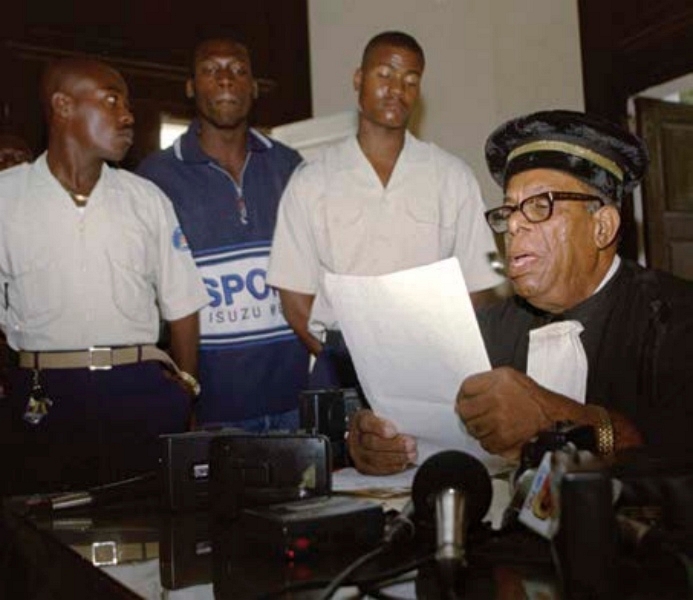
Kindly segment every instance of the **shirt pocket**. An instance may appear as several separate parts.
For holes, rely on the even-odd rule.
[[[440,215],[441,215],[441,208],[438,201],[437,195],[428,192],[421,195],[414,193],[407,194],[406,200],[403,205],[408,218],[418,225],[435,227],[442,226]]]
[[[107,250],[114,304],[118,311],[129,320],[141,323],[148,323],[157,318],[155,280],[154,275],[148,266],[149,260],[146,244],[141,240],[137,243],[112,246]]]
[[[355,256],[363,245],[368,236],[368,215],[364,205],[365,199],[333,193],[325,197],[317,207],[315,220],[316,228],[316,235],[321,261],[327,269],[338,273],[349,272]]]
[[[406,218],[402,220],[402,224],[399,234],[403,244],[405,239],[410,240],[403,251],[412,256],[409,260],[414,260],[414,264],[425,264],[429,262],[434,262],[448,256],[454,245],[456,227],[449,208],[442,205],[437,196],[430,193],[424,196],[409,196],[403,206],[403,210],[406,214]]]
[[[22,329],[35,329],[49,324],[61,317],[63,310],[64,302],[63,295],[60,291],[63,284],[60,267],[52,259],[51,251],[38,245],[27,245],[15,254],[15,270],[13,278],[8,287],[8,325],[18,324]],[[17,323],[10,323],[12,314],[17,319]]]
[[[458,205],[455,198],[445,197],[440,185],[431,175],[414,180],[413,185],[408,187],[401,210],[406,214],[403,229],[407,230],[405,235],[416,241],[416,245],[423,253],[420,258],[419,262],[438,260],[447,256],[454,246],[457,227]]]

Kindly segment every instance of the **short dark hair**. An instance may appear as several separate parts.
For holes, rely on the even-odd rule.
[[[400,31],[385,31],[371,38],[364,49],[362,57],[362,66],[364,66],[370,53],[378,46],[388,45],[407,49],[418,55],[421,60],[422,66],[425,65],[425,57],[423,49],[413,36]]]

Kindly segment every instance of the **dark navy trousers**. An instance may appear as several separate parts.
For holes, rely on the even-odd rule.
[[[309,377],[309,390],[319,389],[352,388],[358,386],[358,380],[348,349],[340,332],[336,331],[328,331],[322,350],[317,356]]]
[[[23,419],[32,386],[32,369],[12,368],[10,375],[10,392],[7,398],[0,400],[0,426],[2,439],[0,488],[5,495],[11,494],[82,489],[131,477],[156,469],[160,453],[159,434],[183,432],[187,427],[191,399],[181,387],[167,375],[162,364],[154,361],[115,367],[109,370],[67,369],[46,369],[39,372],[39,383],[53,403],[40,423],[33,425]]]

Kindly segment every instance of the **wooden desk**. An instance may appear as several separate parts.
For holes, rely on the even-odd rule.
[[[137,600],[141,597],[99,569],[62,539],[60,534],[47,523],[22,516],[15,503],[7,499],[2,505],[0,521],[0,537],[3,541],[0,547],[0,596],[10,598],[37,598],[74,600],[78,598],[97,598],[105,600]],[[85,527],[83,520],[81,525],[75,527]]]
[[[234,542],[239,539],[232,530],[223,528],[210,529],[207,513],[163,514],[151,507],[138,507],[27,515],[18,499],[5,500],[2,526],[11,543],[11,556],[2,562],[4,569],[0,576],[12,581],[11,598],[53,598],[57,599],[94,598],[108,600],[195,598],[199,600],[256,598],[260,594],[309,581],[326,583],[363,552],[357,549],[291,562],[270,556],[269,550]],[[510,589],[510,580],[522,582],[506,568],[497,582],[490,568],[478,568],[469,579],[477,598],[499,598],[496,588]],[[399,567],[411,561],[416,553],[414,548],[402,547],[380,563],[364,569],[366,576],[376,577],[382,568]],[[397,595],[414,598],[419,588],[430,591],[434,582],[412,572],[408,582],[399,585]],[[291,598],[313,598],[320,594],[317,586],[311,589],[291,592]],[[359,598],[354,587],[341,590],[334,598]],[[503,600],[525,597],[505,594]]]
[[[248,548],[230,528],[210,527],[206,513],[162,514],[152,504],[46,515],[26,515],[18,498],[3,501],[0,528],[0,597],[16,599],[67,600],[83,599],[112,600],[140,600],[145,597],[160,600],[243,600],[303,582],[327,582],[359,555],[357,551],[319,556],[312,560],[291,562],[272,558],[267,548]],[[518,531],[516,536],[504,535],[469,540],[471,567],[464,572],[464,597],[479,600],[562,600],[547,545]],[[685,582],[675,581],[677,570],[662,570],[649,565],[630,564],[623,572],[626,592],[620,598],[632,600],[679,599]],[[440,596],[434,566],[411,572],[408,582],[388,591],[396,597],[434,599]],[[386,568],[398,567],[429,551],[419,546],[402,546],[380,563],[365,567],[358,577],[376,577]],[[319,596],[319,587],[280,595],[275,598],[309,599]],[[335,599],[360,598],[354,587],[341,590]]]

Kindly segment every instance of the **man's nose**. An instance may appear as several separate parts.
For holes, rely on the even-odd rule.
[[[231,67],[222,67],[217,68],[216,75],[216,79],[218,83],[233,81],[235,78],[235,74]]]
[[[121,123],[128,126],[132,126],[135,121],[134,116],[130,108],[126,107],[123,111],[120,118]]]
[[[394,95],[400,96],[404,94],[404,86],[405,88],[404,80],[400,77],[391,77],[389,88],[390,93]]]
[[[508,229],[507,234],[512,236],[517,234],[520,230],[528,226],[529,222],[521,211],[522,210],[517,209],[512,213],[508,219]]]

